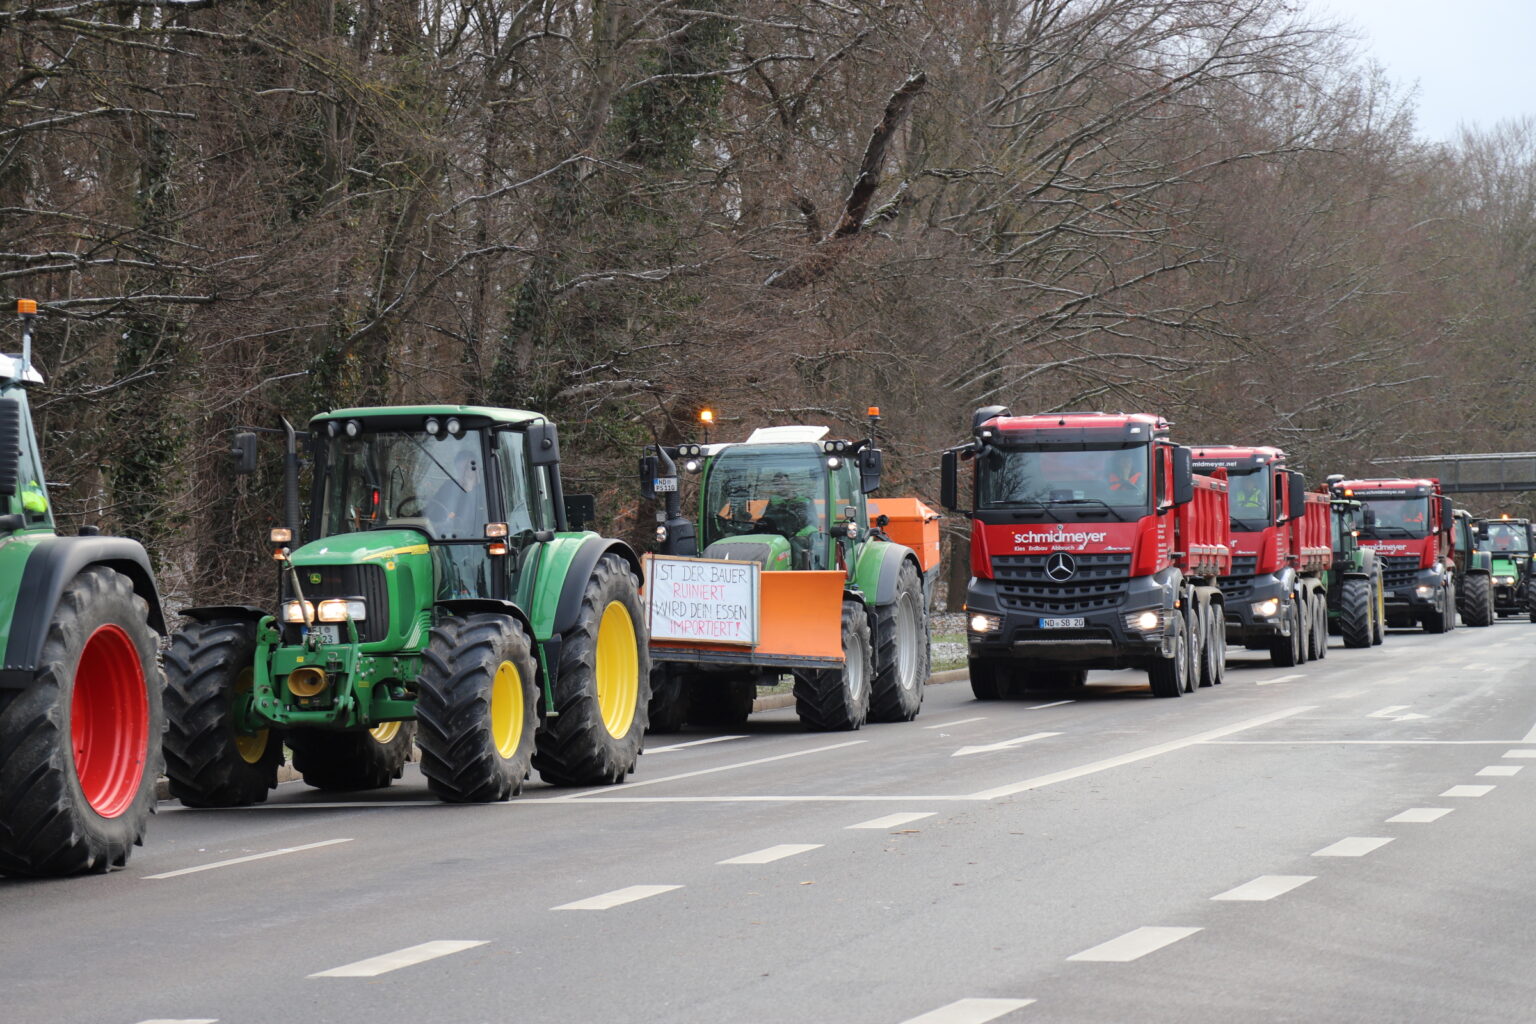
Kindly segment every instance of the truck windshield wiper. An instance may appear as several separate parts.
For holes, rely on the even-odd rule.
[[[1118,520],[1124,522],[1125,518],[1106,502],[1100,498],[1082,498],[1064,499],[1054,503],[1060,505],[1083,504],[1095,504],[1101,506]]]
[[[1414,537],[1415,533],[1404,527],[1389,525],[1378,525],[1371,528],[1371,535],[1376,537],[1389,536]]]
[[[1030,511],[1042,513],[1053,521],[1060,522],[1061,520],[1053,514],[1049,506],[1042,502],[1030,499],[1010,499],[1007,505],[1014,506],[1020,505],[1031,506]],[[1016,510],[1015,514],[1023,514]]]

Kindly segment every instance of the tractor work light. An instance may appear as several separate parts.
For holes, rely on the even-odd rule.
[[[270,542],[274,544],[290,544],[293,538],[293,533],[291,529],[286,527],[278,527],[270,529],[269,536]]]
[[[663,543],[667,540],[668,532],[666,525],[658,525],[655,529],[655,538],[657,543]]]
[[[296,669],[288,675],[286,684],[290,693],[299,698],[309,698],[318,695],[326,688],[327,678],[324,669],[312,666],[305,666]]]
[[[366,604],[361,598],[339,598],[320,601],[315,612],[318,621],[328,623],[340,623],[348,620],[361,621],[366,620]]]
[[[339,428],[337,421],[332,420],[327,422],[326,428],[328,436],[333,438],[337,435]]]
[[[829,469],[835,470],[841,467],[843,461],[837,456],[834,455],[827,458],[826,463]]]
[[[362,424],[357,419],[351,419],[346,422],[345,427],[345,433],[350,438],[357,438],[362,433]]]
[[[509,524],[502,522],[493,522],[485,524],[484,536],[487,538],[504,538],[508,537],[510,533]]]
[[[683,467],[686,472],[693,474],[699,473],[701,466],[701,462],[695,459],[690,459],[685,462]]]
[[[991,633],[1000,630],[1002,623],[1001,617],[997,615],[978,613],[970,617],[968,624],[971,631],[980,634]]]
[[[460,421],[457,417],[449,417],[446,421],[445,425],[449,434],[456,438],[462,437],[464,433],[463,427]]]
[[[282,605],[282,621],[290,623],[306,623],[313,620],[315,613],[314,605],[307,601],[289,600]]]
[[[1267,618],[1277,615],[1280,609],[1280,602],[1275,597],[1261,601],[1252,603],[1251,608],[1252,612],[1256,617]]]
[[[1129,629],[1145,632],[1150,632],[1160,629],[1162,622],[1162,617],[1159,611],[1155,609],[1147,609],[1142,611],[1127,613],[1125,617],[1126,624]]]
[[[425,433],[435,436],[440,435],[441,431],[441,422],[435,417],[429,417],[424,424]]]

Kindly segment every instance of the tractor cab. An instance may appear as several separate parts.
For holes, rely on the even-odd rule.
[[[54,528],[51,506],[47,496],[38,440],[31,421],[26,385],[42,383],[42,377],[31,364],[30,335],[28,331],[22,354],[16,356],[0,354],[0,536],[30,530],[51,532]]]

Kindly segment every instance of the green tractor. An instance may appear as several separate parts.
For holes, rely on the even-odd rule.
[[[1492,560],[1489,551],[1479,549],[1479,535],[1482,525],[1466,509],[1453,509],[1455,523],[1453,541],[1457,609],[1465,625],[1477,627],[1491,626],[1495,618],[1494,593],[1492,583]]]
[[[43,378],[31,366],[31,324],[37,304],[21,299],[22,353],[19,357],[0,355],[0,652],[0,874],[46,876],[105,871],[125,865],[133,846],[140,845],[154,804],[160,761],[163,678],[156,654],[165,628],[150,562],[141,544],[83,527],[77,536],[57,536],[26,389]]]
[[[1533,546],[1532,526],[1529,520],[1506,517],[1483,521],[1478,530],[1478,547],[1490,556],[1494,608],[1498,618],[1525,613],[1528,607],[1528,593],[1531,589]]]
[[[913,498],[869,499],[881,479],[881,453],[872,438],[856,441],[828,439],[826,427],[787,426],[757,429],[745,443],[648,447],[640,462],[642,494],[665,502],[657,516],[658,553],[652,560],[648,597],[652,604],[652,728],[673,731],[685,723],[738,726],[751,711],[756,690],[791,674],[797,715],[812,730],[856,730],[866,721],[911,721],[920,711],[929,667],[928,605],[938,560],[937,514]],[[684,579],[737,579],[738,590],[722,589],[720,603]],[[697,519],[684,516],[678,469],[697,493]]]
[[[1341,636],[1347,648],[1363,648],[1382,643],[1385,637],[1386,623],[1382,566],[1375,551],[1358,543],[1359,532],[1372,513],[1362,502],[1342,496],[1342,490],[1338,485],[1344,478],[1338,475],[1328,478],[1331,505],[1332,564],[1325,574],[1329,633]]]
[[[519,793],[532,768],[556,786],[622,783],[641,753],[649,689],[647,634],[639,597],[640,561],[628,545],[579,528],[592,511],[591,497],[562,495],[556,426],[538,413],[460,405],[344,409],[318,415],[308,424],[313,473],[307,537],[299,510],[297,440],[286,421],[285,525],[271,532],[279,578],[275,612],[241,605],[188,609],[190,624],[173,635],[168,656],[166,759],[172,794],[191,807],[227,807],[263,801],[275,782],[285,743],[306,782],[324,791],[379,789],[400,776],[414,740],[429,789],[448,803],[505,800]],[[239,472],[256,468],[255,434],[235,438]]]

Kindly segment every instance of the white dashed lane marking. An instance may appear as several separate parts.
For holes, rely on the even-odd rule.
[[[1385,820],[1389,823],[1428,823],[1436,821],[1451,812],[1453,808],[1411,808]]]
[[[1394,705],[1385,707],[1369,714],[1365,717],[1378,718],[1390,718],[1395,716],[1398,712],[1406,710],[1411,705]]]
[[[214,1018],[205,1018],[203,1019],[156,1019],[139,1022],[139,1024],[218,1024],[218,1019]]]
[[[554,907],[553,910],[605,910],[651,897],[682,888],[682,885],[635,885]]]
[[[358,978],[363,977],[373,977],[487,944],[488,940],[436,940],[309,975],[310,978],[334,977]]]
[[[1068,957],[1068,961],[1099,962],[1129,962],[1190,936],[1203,929],[1196,927],[1144,926],[1104,943]]]
[[[1475,774],[1485,777],[1508,777],[1516,775],[1521,771],[1523,766],[1515,765],[1495,765],[1482,768]]]
[[[922,727],[923,729],[932,730],[940,729],[987,720],[985,716],[979,716],[935,724]]]
[[[1303,674],[1297,673],[1289,674],[1271,679],[1257,681],[1255,685],[1268,685],[1292,681],[1303,678]]]
[[[639,788],[656,785],[770,763],[832,751],[866,743],[866,740],[852,740],[809,748],[788,753],[650,779],[627,782],[623,788],[628,792]],[[569,795],[548,799],[549,803],[583,802],[585,795],[605,792],[600,788],[595,787]],[[599,799],[591,802],[604,802]]]
[[[1513,749],[1505,752],[1502,756],[1506,758],[1525,759],[1536,758],[1536,749]]]
[[[1370,853],[1392,841],[1391,837],[1348,837],[1313,853],[1313,857],[1359,857]]]
[[[1301,886],[1317,876],[1265,875],[1210,898],[1217,901],[1267,901]]]
[[[1068,699],[1044,704],[1026,707],[1025,710],[1037,710],[1050,708],[1075,703],[1075,700]]]
[[[1439,795],[1443,797],[1481,797],[1497,788],[1492,785],[1456,785]]]
[[[894,828],[930,817],[936,816],[936,812],[911,812],[893,814],[847,826],[846,829],[887,829]]]
[[[820,848],[825,844],[781,844],[753,852],[716,862],[720,865],[759,865],[769,863]]]
[[[722,742],[748,738],[743,735],[722,735],[685,742],[672,744],[658,747],[648,748],[644,753],[651,754],[668,752]]]
[[[984,1024],[1035,1002],[1031,999],[966,998],[956,1001],[903,1022],[901,1024]]]
[[[969,746],[964,746],[952,753],[952,757],[968,756],[976,754],[1008,750],[1028,742],[1062,735],[1058,732],[1039,732],[990,744]]]
[[[147,880],[165,879],[266,859],[283,855],[331,846],[353,841],[351,838],[339,838],[314,843],[228,859],[207,864],[145,876]]]

